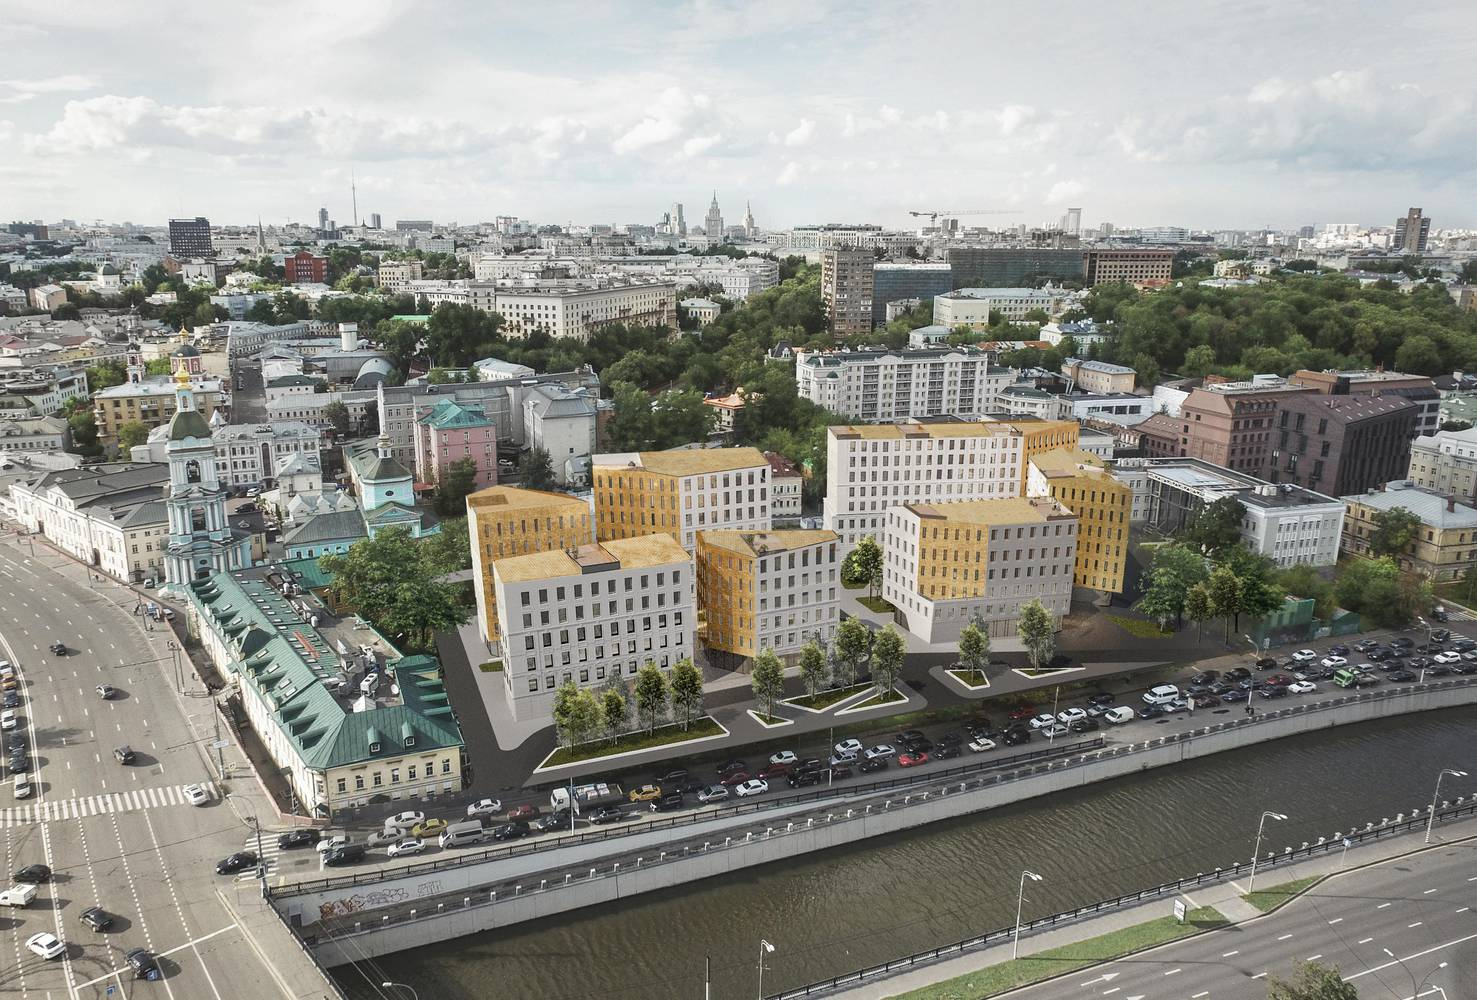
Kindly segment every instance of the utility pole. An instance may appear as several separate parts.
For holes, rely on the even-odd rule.
[[[214,743],[218,762],[218,776],[221,781],[225,781],[225,775],[223,759],[223,750],[221,746],[222,741],[220,737],[220,703],[212,698],[214,719],[215,737]]]

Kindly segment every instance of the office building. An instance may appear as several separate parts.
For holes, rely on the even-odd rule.
[[[370,213],[369,220],[370,229],[379,230],[382,228],[382,218],[380,213]]]
[[[1061,289],[1052,287],[1036,288],[971,287],[957,289],[934,297],[933,322],[954,331],[962,327],[974,330],[985,330],[991,323],[991,314],[998,313],[1009,321],[1024,320],[1028,312],[1039,311],[1050,316],[1064,309],[1068,295]]]
[[[1081,236],[1081,208],[1068,208],[1063,216],[1062,225],[1063,232],[1069,236]]]
[[[1078,532],[1074,568],[1074,585],[1106,593],[1122,593],[1124,586],[1133,495],[1131,488],[1113,478],[1102,459],[1079,449],[1058,449],[1032,457],[1028,464],[1027,497],[1051,497],[1078,517]]]
[[[618,323],[633,326],[661,327],[674,332],[677,328],[676,284],[666,281],[633,281],[594,288],[573,284],[555,284],[534,288],[496,285],[494,310],[505,318],[504,335],[523,337],[539,329],[555,338],[566,337],[584,341],[603,326]]]
[[[213,253],[210,222],[204,217],[196,217],[192,219],[168,219],[169,255],[178,260],[210,257]]]
[[[1072,382],[1075,388],[1088,393],[1133,393],[1136,383],[1136,372],[1133,368],[1099,361],[1076,358],[1067,358],[1062,361],[1061,374]]]
[[[833,412],[858,421],[885,421],[946,415],[975,418],[997,408],[999,392],[1015,378],[1011,369],[990,366],[988,353],[973,347],[924,349],[835,351],[820,352],[796,351],[795,371],[798,395]]]
[[[595,451],[601,404],[596,391],[572,388],[556,382],[544,382],[525,386],[522,401],[523,429],[522,440],[528,449],[540,449],[548,453],[556,481],[561,486],[575,484],[581,487],[589,485],[589,456]]]
[[[947,259],[952,271],[952,288],[1000,287],[1021,287],[1040,277],[1080,280],[1084,275],[1082,250],[1020,247],[985,248],[964,247],[948,249]]]
[[[1412,429],[1417,409],[1410,400],[1397,396],[1297,394],[1280,399],[1276,434],[1267,477],[1274,483],[1291,483],[1337,497],[1357,493],[1405,475],[1410,463]]]
[[[872,321],[874,326],[882,326],[892,318],[888,314],[888,306],[909,300],[927,300],[955,288],[952,268],[947,262],[895,261],[879,262],[873,264]]]
[[[1477,501],[1477,427],[1459,431],[1438,431],[1434,434],[1418,437],[1411,443],[1409,467],[1405,477],[1418,486],[1426,488],[1445,496],[1454,496],[1464,501]]]
[[[300,250],[294,254],[285,256],[283,261],[284,283],[290,284],[313,283],[324,283],[327,278],[327,258],[313,254],[306,250]]]
[[[684,214],[684,208],[682,203],[674,203],[668,217],[669,233],[674,236],[685,237],[688,232]]]
[[[990,637],[1014,637],[1022,605],[1038,600],[1056,620],[1070,611],[1078,518],[1054,499],[1044,497],[901,504],[885,511],[881,542],[884,558],[883,598],[899,610],[909,632],[930,643],[955,643],[965,625],[982,620]]]
[[[401,294],[409,292],[414,282],[422,281],[423,275],[423,265],[421,261],[415,260],[394,261],[388,260],[381,260],[378,266],[376,278],[378,286],[389,294]]]
[[[602,541],[569,551],[562,549],[503,558],[492,563],[508,708],[517,719],[548,718],[558,686],[571,681],[585,688],[601,686],[608,678],[623,678],[632,683],[641,666],[651,662],[666,672],[679,660],[691,658],[696,627],[693,557],[667,533]]]
[[[434,226],[432,220],[396,220],[395,226],[396,232],[429,232],[433,230]]]
[[[1175,251],[1170,249],[1090,249],[1082,252],[1084,279],[1089,286],[1123,282],[1131,284],[1166,284],[1171,278]]]
[[[1378,369],[1338,370],[1317,371],[1299,370],[1287,378],[1290,384],[1309,388],[1327,395],[1355,395],[1398,396],[1410,400],[1416,407],[1415,421],[1411,429],[1412,437],[1434,434],[1439,430],[1441,421],[1441,395],[1431,377]]]
[[[497,643],[499,639],[496,598],[492,567],[497,560],[512,556],[554,550],[576,549],[594,542],[594,518],[588,501],[565,494],[510,487],[496,486],[470,494],[467,498],[467,526],[473,563],[474,585],[479,631],[485,643]]]
[[[1181,405],[1181,455],[1265,479],[1269,471],[1279,402],[1290,395],[1311,393],[1312,389],[1276,380],[1216,383],[1193,388]]]
[[[40,417],[21,416],[0,419],[0,456],[12,461],[30,454],[63,452],[70,438],[69,422],[59,417],[44,416]]]
[[[797,530],[756,531],[699,531],[695,561],[699,635],[707,648],[750,658],[765,648],[782,657],[795,654],[812,638],[830,643],[839,624],[838,575],[839,560],[837,536],[829,530]]]
[[[1405,216],[1396,220],[1392,248],[1397,253],[1411,255],[1424,254],[1427,249],[1431,220],[1423,215],[1423,210],[1418,207],[1411,207]]]
[[[821,292],[829,327],[836,337],[855,336],[868,333],[872,328],[873,294],[873,268],[876,258],[870,250],[850,248],[824,250],[821,256],[822,271]]]
[[[1343,551],[1347,554],[1370,555],[1370,537],[1377,531],[1377,516],[1398,508],[1408,511],[1419,519],[1421,527],[1405,551],[1395,557],[1399,567],[1437,583],[1462,579],[1471,566],[1477,565],[1477,507],[1406,480],[1397,480],[1387,484],[1381,489],[1344,497],[1348,512],[1343,531]]]
[[[704,530],[764,531],[771,527],[769,464],[761,452],[753,448],[690,449],[653,452],[599,454],[592,457],[592,478],[598,540],[604,541],[665,532],[691,552],[696,546],[696,532]]]

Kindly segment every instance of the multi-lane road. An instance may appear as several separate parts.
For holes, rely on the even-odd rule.
[[[180,693],[169,631],[133,614],[134,594],[90,573],[44,546],[7,534],[0,542],[0,656],[18,665],[21,675],[19,718],[30,748],[34,794],[27,800],[14,800],[8,766],[0,798],[0,874],[8,886],[20,866],[43,863],[54,872],[30,906],[0,910],[0,996],[27,998],[130,996],[145,990],[172,1000],[216,1000],[241,995],[241,983],[254,983],[252,997],[287,993],[236,921],[226,902],[257,891],[253,883],[214,875],[214,863],[251,840],[251,794],[223,799],[223,789],[233,784],[250,793],[250,778],[222,784],[213,771],[215,725],[211,697],[186,669]],[[158,983],[134,983],[122,956],[138,946],[159,954],[165,977]],[[63,957],[47,961],[26,950],[25,941],[40,930],[56,934],[67,946]],[[95,933],[80,921],[82,911],[97,904],[115,917],[107,933]],[[181,792],[189,783],[205,786],[211,798],[203,806],[191,806]],[[113,749],[125,745],[136,751],[136,762],[127,767],[114,760]],[[119,692],[106,701],[96,691],[107,683]],[[64,657],[48,652],[52,641],[66,645]]]

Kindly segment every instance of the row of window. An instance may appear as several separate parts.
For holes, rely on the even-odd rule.
[[[384,773],[377,769],[369,774],[371,787],[380,787],[385,784]],[[398,785],[401,781],[401,768],[396,766],[388,768],[389,785]],[[406,780],[410,782],[421,780],[418,776],[419,764],[406,764]],[[366,778],[364,773],[354,775],[354,790],[359,791],[366,789]],[[348,778],[340,777],[336,779],[337,794],[346,794],[348,790]],[[425,779],[433,779],[435,770],[434,762],[426,762],[423,773]],[[441,774],[451,774],[451,762],[448,758],[441,761]]]

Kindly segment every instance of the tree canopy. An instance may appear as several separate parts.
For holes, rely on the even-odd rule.
[[[407,529],[397,527],[378,530],[373,537],[356,542],[347,553],[326,556],[320,561],[324,570],[334,577],[329,587],[338,603],[353,608],[391,639],[416,649],[431,649],[435,632],[464,625],[470,614],[460,600],[457,586],[436,581],[447,571],[446,549],[415,540]]]

